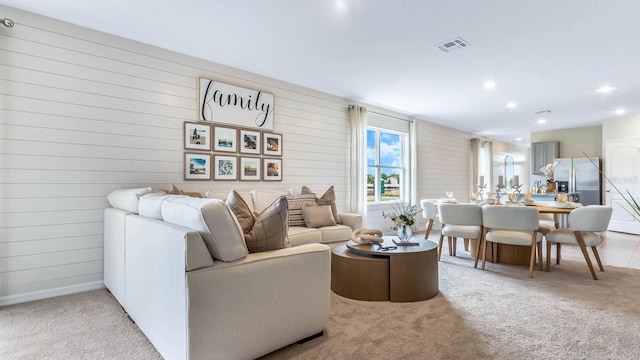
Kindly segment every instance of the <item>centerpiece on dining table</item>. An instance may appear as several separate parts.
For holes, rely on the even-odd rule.
[[[560,161],[556,161],[554,162],[546,165],[540,168],[539,170],[544,173],[547,178],[547,184],[546,191],[547,193],[554,192],[555,192],[556,188],[556,184],[554,178],[554,171],[556,167],[560,164]]]
[[[410,239],[411,239],[413,232],[412,227],[415,223],[415,217],[421,210],[415,205],[406,204],[403,202],[395,202],[392,208],[392,211],[388,212],[383,211],[383,217],[392,220],[394,223],[393,230],[397,230],[397,233],[399,241],[398,245],[405,243],[411,243]]]

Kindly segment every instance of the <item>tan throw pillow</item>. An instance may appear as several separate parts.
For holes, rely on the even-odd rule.
[[[182,190],[178,188],[173,184],[172,184],[170,189],[168,190],[161,190],[158,192],[168,195],[184,195],[192,197],[200,198],[204,198],[202,194],[198,192],[187,192]]]
[[[245,240],[250,253],[280,249],[288,246],[288,205],[286,197],[282,196],[277,199],[270,205],[255,219],[255,223],[252,229],[247,233],[245,233]]]
[[[302,208],[305,206],[316,206],[316,195],[313,193],[308,193],[294,196],[292,195],[286,196],[288,201],[289,215],[289,226],[307,226],[302,215]]]
[[[307,226],[311,228],[317,228],[327,226],[332,226],[336,225],[332,212],[330,205],[324,205],[320,206],[306,206],[302,208],[302,213]]]
[[[235,215],[242,228],[244,234],[246,234],[253,229],[255,222],[255,218],[252,212],[249,207],[241,196],[233,189],[228,195],[226,201],[227,206],[229,206]]]
[[[334,219],[337,224],[343,224],[338,214],[337,207],[335,202],[336,198],[334,190],[334,186],[333,185],[316,201],[318,205],[330,205],[331,209]],[[302,186],[301,190],[302,194],[308,194],[312,193],[310,189],[306,186]]]

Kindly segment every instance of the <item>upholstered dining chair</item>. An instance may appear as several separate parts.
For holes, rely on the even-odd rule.
[[[424,199],[420,201],[420,203],[422,209],[423,217],[428,220],[427,227],[425,235],[425,239],[428,239],[428,237],[432,228],[434,221],[437,217],[437,207],[434,201],[428,199]]]
[[[482,209],[481,205],[473,204],[462,204],[442,203],[438,205],[438,212],[439,220],[442,225],[441,233],[438,244],[438,259],[440,262],[444,235],[448,237],[449,253],[450,257],[456,255],[457,238],[462,238],[466,241],[473,239],[477,240],[478,244],[478,254],[479,254],[482,232]],[[477,268],[478,255],[473,266]]]
[[[587,250],[590,246],[599,267],[600,271],[604,271],[596,246],[600,245],[601,238],[598,232],[606,231],[608,227],[612,212],[612,208],[608,206],[594,205],[589,206],[578,208],[569,213],[568,220],[570,228],[563,228],[551,231],[546,235],[547,241],[547,254],[546,271],[550,270],[550,250],[553,243],[557,244],[557,263],[559,264],[561,244],[577,244],[580,248],[594,280],[598,280]]]
[[[484,205],[482,209],[484,232],[482,239],[482,269],[485,270],[485,265],[487,242],[512,245],[527,246],[531,248],[531,253],[529,271],[529,277],[533,278],[533,269],[536,258],[536,248],[538,252],[538,259],[539,270],[543,270],[542,263],[542,234],[538,231],[539,227],[539,213],[538,209],[529,207],[519,206]]]

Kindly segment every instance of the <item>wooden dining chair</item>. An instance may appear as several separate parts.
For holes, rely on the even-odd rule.
[[[440,262],[444,235],[448,237],[449,253],[450,256],[456,256],[457,238],[462,238],[466,241],[472,239],[478,241],[478,255],[474,263],[474,267],[477,267],[482,233],[482,209],[481,205],[473,204],[462,204],[442,203],[438,205],[438,212],[439,220],[442,225],[441,233],[438,244],[438,259]]]
[[[536,208],[515,206],[488,205],[484,205],[482,209],[484,232],[482,239],[482,269],[485,270],[485,265],[487,242],[512,245],[527,246],[531,248],[531,253],[529,271],[529,277],[533,278],[533,269],[536,258],[536,249],[538,254],[538,262],[539,270],[543,270],[542,263],[542,234],[538,231],[539,225],[539,212]]]
[[[427,227],[425,235],[425,239],[428,239],[428,237],[432,228],[434,221],[437,217],[437,207],[434,201],[427,199],[423,199],[420,203],[422,210],[422,212],[424,219],[428,220]]]
[[[596,247],[601,244],[602,240],[598,233],[607,230],[609,222],[611,218],[612,208],[608,206],[594,205],[584,207],[575,209],[569,214],[568,219],[570,228],[563,228],[550,231],[546,236],[547,242],[547,254],[550,254],[552,244],[573,244],[579,246],[594,280],[598,280],[587,250],[590,246],[599,267],[600,271],[605,272]],[[560,251],[561,247],[558,246],[556,255],[558,265],[560,258]],[[546,270],[550,271],[550,259],[547,255]]]

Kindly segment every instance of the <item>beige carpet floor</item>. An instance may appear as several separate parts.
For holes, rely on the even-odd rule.
[[[593,281],[584,262],[565,261],[559,266],[553,266],[550,273],[535,271],[533,280],[527,277],[527,267],[487,264],[487,271],[473,269],[472,259],[463,257],[454,258],[444,255],[440,266],[440,294],[431,300],[414,303],[364,302],[332,295],[330,319],[324,336],[300,345],[295,344],[268,355],[263,359],[634,359],[640,358],[640,270],[607,267],[598,281]],[[0,359],[159,359],[158,354],[106,290],[97,290],[84,293],[0,308]]]

